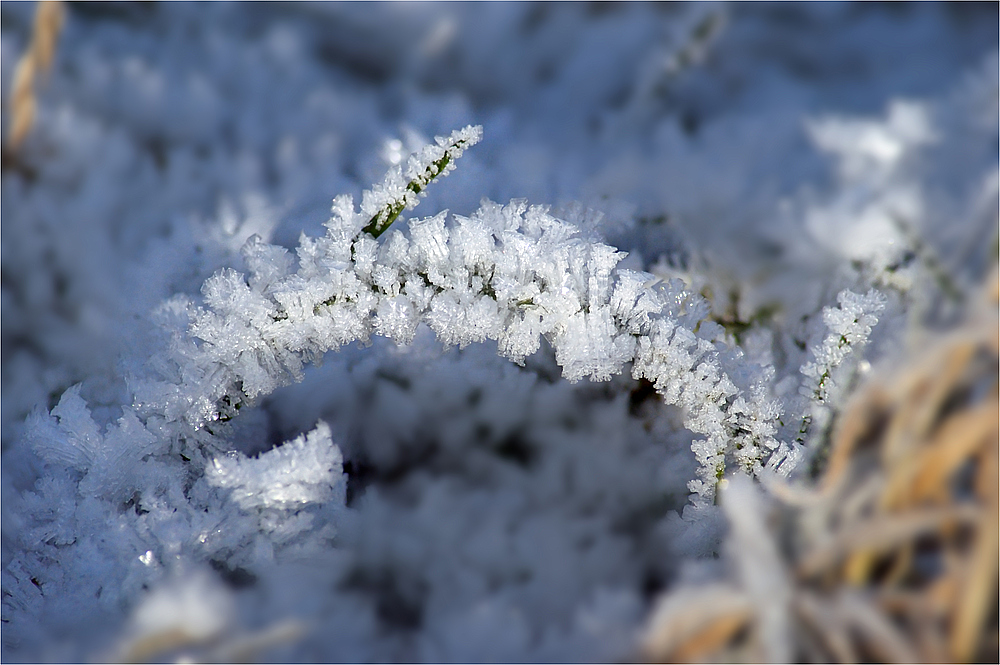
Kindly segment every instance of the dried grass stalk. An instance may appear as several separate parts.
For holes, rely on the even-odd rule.
[[[31,42],[18,64],[15,72],[11,97],[11,118],[8,145],[15,150],[27,136],[34,122],[37,108],[36,85],[48,72],[52,64],[59,35],[64,19],[64,8],[60,0],[42,0],[37,6]]]
[[[647,633],[641,647],[642,660],[668,660],[672,662],[690,662],[699,659],[701,654],[714,652],[727,643],[748,624],[752,617],[753,607],[748,596],[729,585],[719,584],[693,589],[685,589],[662,599],[651,620],[651,629]]]

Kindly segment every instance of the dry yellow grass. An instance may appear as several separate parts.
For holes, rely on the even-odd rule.
[[[825,471],[811,491],[771,485],[778,528],[770,535],[782,553],[783,572],[793,592],[783,608],[793,643],[789,652],[795,660],[822,662],[998,662],[998,566],[1000,562],[1000,502],[998,495],[1000,423],[998,379],[998,301],[1000,282],[995,268],[965,322],[952,332],[933,336],[897,370],[874,378],[854,394],[838,418]],[[763,623],[749,607],[751,595],[744,580],[735,575],[733,580],[701,588],[686,587],[669,593],[650,622],[642,645],[641,658],[654,661],[763,661]]]
[[[14,150],[27,136],[34,122],[37,107],[36,86],[49,70],[53,60],[59,33],[64,19],[64,9],[60,0],[42,0],[37,6],[31,42],[19,61],[15,71],[11,94],[10,123],[8,138],[8,146]]]

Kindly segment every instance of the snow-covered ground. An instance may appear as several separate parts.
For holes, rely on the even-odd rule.
[[[0,7],[4,128],[2,203],[3,659],[13,661],[180,657],[338,661],[598,661],[628,658],[658,594],[681,581],[716,576],[725,518],[688,494],[699,467],[693,409],[665,405],[649,382],[624,371],[607,381],[569,383],[557,363],[558,329],[521,367],[499,356],[496,340],[446,349],[425,324],[405,347],[379,336],[327,353],[292,386],[276,381],[222,425],[190,422],[137,396],[197,381],[184,373],[185,334],[180,296],[200,304],[203,283],[224,267],[250,273],[248,238],[295,250],[301,235],[323,237],[333,197],[365,191],[436,136],[480,124],[484,135],[405,217],[475,214],[484,200],[549,205],[551,216],[575,223],[579,247],[605,242],[629,253],[618,268],[646,272],[706,298],[698,339],[718,342],[719,364],[740,387],[764,376],[767,396],[784,409],[775,436],[811,456],[846,389],[899,354],[917,326],[948,327],[998,256],[998,17],[996,4],[275,4],[117,3],[69,6],[52,71],[39,87],[35,126],[20,147],[7,142],[13,72],[30,38],[35,4],[5,3]],[[840,312],[874,305],[837,302],[843,290],[882,293],[878,325],[835,372],[825,340]],[[676,307],[700,311],[688,295]],[[808,480],[805,460],[792,476]]]

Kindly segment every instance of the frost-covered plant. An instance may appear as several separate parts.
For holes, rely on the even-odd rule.
[[[580,239],[574,226],[551,215],[546,208],[515,200],[505,206],[486,201],[474,214],[447,222],[447,212],[409,222],[408,235],[394,229],[381,243],[376,241],[404,209],[412,209],[429,181],[448,172],[464,149],[480,141],[481,127],[465,127],[410,158],[405,176],[397,166],[379,187],[364,193],[359,211],[350,196],[336,197],[324,238],[301,237],[296,260],[283,248],[252,238],[244,248],[248,277],[231,269],[218,272],[203,285],[204,307],[179,297],[165,306],[185,324],[176,339],[169,381],[150,384],[136,392],[145,413],[185,422],[195,430],[231,419],[244,404],[302,377],[303,366],[346,344],[379,335],[408,345],[422,322],[445,344],[463,346],[488,339],[497,341],[499,353],[518,364],[539,349],[542,336],[549,341],[566,380],[607,380],[631,361],[633,377],[651,381],[666,403],[683,407],[688,429],[705,437],[693,446],[701,471],[689,487],[702,501],[710,502],[731,458],[745,471],[755,475],[778,444],[773,435],[782,408],[768,393],[769,373],[742,360],[742,352],[725,346],[722,328],[704,320],[709,310],[700,298],[683,289],[680,282],[658,284],[649,273],[615,268],[626,255],[610,246]]]
[[[867,294],[861,295],[845,289],[838,294],[838,308],[826,307],[823,311],[823,319],[830,332],[824,339],[820,347],[811,351],[815,359],[802,366],[801,371],[809,379],[810,397],[817,403],[828,403],[836,387],[832,373],[853,351],[865,344],[878,320],[879,313],[885,308],[886,297],[874,290],[869,290]]]
[[[805,378],[799,394],[806,400],[796,440],[800,444],[808,443],[810,432],[824,431],[832,416],[832,409],[840,403],[848,387],[849,375],[854,364],[845,362],[860,350],[867,342],[874,326],[878,323],[879,315],[885,308],[887,300],[884,295],[873,289],[862,295],[845,289],[838,294],[838,307],[824,307],[823,320],[829,331],[819,346],[810,349],[811,359],[800,368]]]
[[[102,554],[109,561],[125,562],[138,549],[143,567],[124,581],[120,592],[129,593],[197,539],[200,552],[227,573],[267,565],[281,548],[318,555],[337,536],[347,492],[341,452],[323,421],[311,432],[253,458],[231,450],[227,423],[257,399],[302,378],[305,366],[352,342],[369,343],[374,335],[410,345],[423,324],[447,347],[494,340],[500,355],[521,365],[547,341],[567,381],[606,381],[630,365],[633,379],[649,381],[666,404],[681,407],[685,427],[695,434],[696,477],[688,483],[696,510],[713,504],[719,483],[730,470],[757,476],[766,468],[788,476],[804,453],[808,426],[837,404],[838,367],[868,336],[885,301],[879,293],[840,293],[840,307],[823,310],[830,334],[803,370],[810,399],[797,413],[803,420],[798,441],[778,442],[783,407],[773,393],[774,369],[749,362],[720,325],[709,319],[710,305],[676,279],[664,283],[648,273],[618,267],[625,254],[606,244],[581,238],[576,226],[520,199],[503,206],[486,200],[468,217],[439,213],[390,230],[403,211],[414,208],[429,182],[448,173],[465,150],[481,139],[480,127],[466,127],[429,145],[364,195],[359,210],[350,196],[336,197],[324,237],[302,236],[295,255],[254,235],[242,248],[248,275],[224,268],[203,283],[203,303],[178,295],[161,305],[156,316],[174,330],[168,353],[150,359],[148,376],[132,378],[134,401],[103,431],[74,386],[49,413],[37,411],[27,424],[28,439],[41,459],[69,475],[40,485],[34,503],[70,506],[77,495],[89,498],[88,511],[40,513],[31,543],[76,545],[73,523],[132,524],[111,507],[133,503],[156,517],[138,516],[135,542],[121,542]],[[36,564],[30,557],[7,566],[6,577],[20,598],[30,598]],[[146,546],[147,533],[155,533],[154,546]]]
[[[403,172],[394,168],[381,186],[363,195],[360,211],[348,196],[337,197],[323,238],[302,237],[296,255],[252,237],[243,249],[249,275],[223,268],[204,283],[202,304],[181,295],[161,305],[156,316],[174,330],[168,352],[150,358],[146,375],[130,378],[135,399],[105,428],[74,386],[51,411],[36,410],[26,427],[28,443],[53,474],[22,499],[30,528],[23,533],[24,551],[5,567],[5,585],[17,605],[18,635],[30,635],[48,605],[36,590],[60,578],[47,563],[61,546],[59,575],[83,575],[67,604],[82,603],[103,592],[101,615],[110,618],[176,561],[209,561],[235,580],[278,563],[282,552],[323,559],[345,518],[346,486],[340,450],[323,422],[311,433],[250,458],[233,448],[229,421],[250,403],[300,378],[306,364],[319,361],[325,352],[381,335],[403,345],[412,342],[422,324],[447,346],[494,340],[501,356],[521,364],[547,340],[566,380],[607,380],[631,364],[632,377],[650,381],[666,403],[682,407],[686,426],[701,438],[692,445],[700,468],[689,486],[699,507],[713,502],[717,483],[730,467],[758,474],[779,445],[774,437],[781,408],[770,392],[771,371],[747,362],[741,350],[726,343],[723,328],[707,320],[708,304],[677,281],[659,283],[651,274],[617,267],[626,254],[610,246],[578,237],[577,227],[519,199],[504,206],[486,201],[469,217],[438,215],[408,222],[406,230],[386,228],[482,134],[478,127],[468,127],[420,152]],[[87,569],[97,560],[129,571],[113,594]],[[112,541],[101,536],[109,527],[127,535]]]

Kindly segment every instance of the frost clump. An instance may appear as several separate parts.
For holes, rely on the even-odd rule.
[[[85,495],[123,500],[129,489],[130,478],[136,471],[140,460],[155,449],[157,440],[131,408],[125,406],[123,415],[102,433],[80,393],[80,385],[75,385],[65,392],[56,406],[48,413],[36,410],[29,419],[27,426],[27,439],[39,457],[52,464],[73,469],[84,474],[79,490]]]
[[[342,470],[343,459],[339,448],[333,443],[329,426],[321,422],[315,430],[268,452],[255,459],[236,455],[215,458],[206,470],[206,478],[210,486],[231,490],[232,499],[243,509],[270,508],[293,510],[311,504],[333,503],[344,504],[346,488]]]

